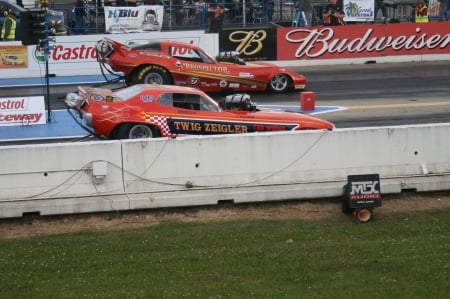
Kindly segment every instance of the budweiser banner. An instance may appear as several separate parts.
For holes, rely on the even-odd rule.
[[[435,23],[431,22],[420,24],[411,23],[391,24],[357,25],[325,27],[295,28],[279,28],[277,34],[277,60],[301,60],[326,59],[379,57],[390,56],[436,54],[450,54],[450,34],[448,28],[448,22]]]
[[[236,51],[240,53],[240,57],[247,61],[254,60],[276,60],[277,55],[275,46],[277,41],[277,28],[240,28],[238,29],[223,29],[219,36],[219,47],[220,51]]]
[[[144,5],[146,6],[128,7],[105,7],[105,32],[110,33],[127,33],[132,32],[155,31],[160,31],[162,27],[164,11],[164,7],[160,5]]]

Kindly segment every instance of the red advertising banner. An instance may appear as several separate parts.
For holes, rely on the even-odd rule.
[[[450,22],[431,22],[422,24],[408,23],[390,24],[356,25],[325,27],[313,27],[279,28],[277,32],[277,60],[301,60],[324,59],[355,58],[408,55],[439,54],[450,54]]]

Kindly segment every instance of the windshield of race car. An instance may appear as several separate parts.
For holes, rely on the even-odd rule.
[[[199,50],[190,49],[186,48],[181,48],[178,46],[173,47],[173,46],[168,49],[170,50],[169,51],[171,56],[177,58],[190,61],[208,63],[215,63],[215,60],[207,54]]]
[[[177,92],[173,90],[169,90],[162,93],[157,96],[157,102],[161,105],[170,107],[174,107],[193,110],[220,112],[221,110],[220,106],[213,100],[206,96],[203,96],[196,93],[182,92]],[[156,94],[152,93],[151,90],[147,89],[139,85],[134,85],[114,92],[113,94],[114,102],[126,101],[137,96],[144,102],[153,102],[156,98]]]
[[[113,93],[114,99],[114,101],[125,101],[130,99],[141,93],[143,90],[144,89],[140,86],[136,85],[130,87],[118,90]]]
[[[220,112],[221,110],[218,104],[210,99],[197,94],[185,93],[179,93],[167,92],[159,96],[158,101],[159,104],[164,106],[181,108],[191,110],[207,111]]]

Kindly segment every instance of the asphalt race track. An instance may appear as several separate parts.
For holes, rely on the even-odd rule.
[[[305,75],[308,80],[307,90],[316,92],[315,110],[303,111],[334,122],[337,128],[403,125],[450,122],[450,61],[344,65],[301,67],[291,68]],[[0,133],[0,143],[5,144],[42,142],[44,138],[49,142],[63,139],[78,140],[89,134],[80,128],[65,110],[64,99],[66,93],[76,91],[78,85],[103,85],[104,79],[100,76],[70,77],[50,78],[50,103],[51,121],[44,125],[3,127]],[[14,80],[0,80],[1,97],[7,97],[45,95],[46,90],[43,79],[18,79]],[[300,92],[292,92],[281,95],[271,93],[251,93],[252,100],[262,106],[287,107],[300,110]],[[218,99],[224,95],[212,94],[213,98]],[[112,84],[104,86],[114,88],[121,85]]]

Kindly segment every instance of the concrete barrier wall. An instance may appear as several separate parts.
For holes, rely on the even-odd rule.
[[[108,142],[38,145],[4,146],[0,147],[1,156],[3,161],[0,170],[0,185],[1,193],[0,198],[1,202],[28,201],[59,198],[68,196],[79,197],[91,195],[96,193],[107,194],[123,193],[122,178],[122,171],[114,172],[112,168],[107,179],[101,184],[96,184],[92,176],[93,164],[97,161],[107,161],[111,164],[120,166],[122,162],[121,153],[121,144],[117,142]]]
[[[3,164],[0,170],[0,218],[19,217],[25,213],[56,214],[215,204],[221,201],[248,202],[329,197],[341,196],[348,175],[375,173],[380,175],[382,193],[397,193],[407,189],[422,191],[450,190],[450,155],[449,147],[450,124],[373,128],[339,129],[332,131],[291,132],[237,135],[186,137],[170,139],[133,140],[44,145],[40,146],[6,146],[0,148]]]

